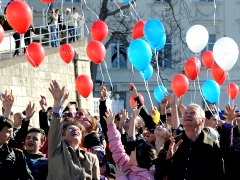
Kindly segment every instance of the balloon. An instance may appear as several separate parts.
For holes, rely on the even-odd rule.
[[[191,58],[185,63],[184,70],[188,78],[194,81],[197,77],[200,72],[199,60],[198,62],[197,58]]]
[[[128,3],[131,1],[129,0],[123,0],[123,2]]]
[[[233,67],[236,62],[238,58],[239,52],[238,46],[234,40],[228,37],[223,37],[216,41],[213,47],[213,52],[214,58],[216,62],[223,70],[228,71]]]
[[[164,46],[166,43],[166,35],[164,34],[161,41],[160,42],[156,47],[152,47],[150,44],[152,50],[153,50],[156,51],[154,50],[158,51],[162,50]]]
[[[202,56],[202,60],[203,64],[206,68],[207,69],[208,69],[213,65],[215,60],[214,61],[214,57],[212,51],[205,51]]]
[[[69,44],[64,44],[60,46],[59,53],[60,56],[63,61],[68,64],[69,63],[73,60],[75,53],[75,51],[73,47]]]
[[[232,100],[233,100],[238,96],[239,90],[238,86],[234,83],[230,83],[227,88],[227,93],[231,99]]]
[[[200,25],[192,25],[188,30],[186,36],[186,41],[188,46],[191,51],[195,53],[199,53],[204,49],[208,42],[209,36],[207,29],[204,26]]]
[[[202,91],[203,95],[207,101],[208,101],[213,104],[217,102],[220,96],[220,88],[218,84],[213,80],[208,80],[204,82],[202,86]]]
[[[144,36],[143,31],[144,26],[146,22],[147,21],[139,21],[134,25],[133,29],[132,36],[133,39],[142,38]]]
[[[31,44],[27,46],[25,56],[27,60],[33,67],[37,67],[41,64],[44,59],[45,55],[45,52],[43,47],[40,43],[34,42],[32,43]]]
[[[167,92],[167,90],[164,86],[160,85],[161,86],[157,86],[154,90],[154,96],[156,100],[160,103],[161,103],[164,98],[164,96]]]
[[[151,19],[149,20],[148,20],[146,24],[144,26],[144,36],[147,41],[151,47],[155,47],[159,45],[165,33],[165,29],[164,26],[161,21],[160,21],[156,19]]]
[[[91,37],[95,40],[97,40],[101,42],[102,41],[107,37],[108,33],[108,28],[107,24],[104,21],[98,20],[94,22],[91,27],[90,31]]]
[[[188,89],[189,86],[189,82],[186,76],[182,74],[177,74],[172,80],[171,87],[172,85],[172,89],[178,98],[179,96],[180,98],[180,96],[185,94]]]
[[[150,79],[153,73],[153,68],[151,64],[149,64],[145,70],[141,71],[140,72],[141,77],[145,80],[146,80],[146,81]]]
[[[41,2],[46,3],[51,3],[55,1],[53,0],[40,0]]]
[[[88,56],[91,61],[97,64],[100,64],[104,59],[106,55],[106,50],[104,46],[101,42],[94,40],[90,42],[89,42],[86,48],[86,52]]]
[[[214,64],[211,70],[211,73],[212,77],[219,85],[220,86],[225,82],[227,75],[226,71],[224,71],[220,66],[219,68],[218,64]]]
[[[130,98],[130,105],[132,109],[135,105],[135,101],[136,102],[134,99],[134,98],[133,94]],[[138,95],[140,101],[144,106],[144,98],[143,97],[139,92]]]
[[[28,4],[22,1],[13,1],[7,6],[6,13],[6,18],[10,26],[16,31],[21,34],[24,34],[29,28],[32,23],[33,19],[32,11]]]
[[[1,43],[4,37],[4,30],[1,24],[0,25],[0,43]]]
[[[87,75],[81,75],[79,76],[78,76],[76,80],[75,85],[77,91],[82,97],[87,98],[90,94],[92,92],[93,86],[93,82],[91,78]]]
[[[128,52],[128,56],[130,61],[133,65],[134,67],[140,71],[145,70],[150,63],[152,56],[152,52],[150,47],[148,43],[145,41],[141,39],[137,39],[133,41],[132,41],[130,45],[129,44]]]

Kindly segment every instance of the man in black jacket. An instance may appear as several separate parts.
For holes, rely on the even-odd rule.
[[[0,177],[5,177],[6,179],[17,180],[32,180],[34,179],[26,163],[25,158],[21,150],[17,149],[14,149],[9,146],[8,145],[9,140],[13,137],[13,124],[11,120],[9,120],[2,116],[0,116]]]

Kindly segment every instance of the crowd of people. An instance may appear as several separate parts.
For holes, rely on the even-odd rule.
[[[77,12],[77,8],[73,7],[72,9],[68,8],[66,9],[65,14],[61,14],[59,9],[50,8],[47,14],[47,25],[49,33],[51,44],[52,47],[56,47],[60,45],[59,39],[68,38],[68,42],[74,42],[78,40],[79,40],[79,23],[82,18],[82,16]],[[27,31],[23,36],[25,45],[24,52],[25,54],[26,47],[31,43],[31,39],[30,38],[31,34],[34,34],[35,30],[34,23],[32,23]],[[13,37],[15,41],[15,50],[13,56],[14,57],[20,55],[20,45],[21,35],[17,32],[13,33]],[[3,26],[3,27],[5,31],[9,30],[13,30],[13,28],[8,24],[7,20],[5,20]],[[9,5],[13,0],[11,0],[7,5],[4,10],[4,15],[6,15],[6,10]]]
[[[170,93],[166,93],[165,97],[161,103],[160,108],[152,107],[150,113],[139,99],[137,89],[134,84],[129,83],[129,91],[134,97],[136,103],[131,112],[127,112],[125,108],[115,115],[106,105],[106,100],[108,93],[105,85],[101,85],[99,91],[100,100],[99,109],[99,116],[94,116],[84,107],[78,107],[77,101],[68,101],[69,92],[65,88],[60,86],[54,79],[50,84],[49,90],[54,101],[53,106],[48,106],[46,97],[42,96],[40,100],[39,121],[40,129],[29,124],[35,112],[35,104],[29,103],[23,112],[12,112],[11,109],[14,103],[14,92],[5,92],[1,97],[3,105],[0,121],[0,178],[5,178],[13,180],[18,179],[22,180],[31,179],[42,180],[46,179],[53,180],[68,180],[72,179],[87,180],[128,180],[151,180],[155,179],[164,180],[179,180],[186,179],[190,180],[215,179],[239,179],[238,172],[238,162],[240,162],[240,151],[239,147],[240,131],[239,125],[240,121],[239,115],[236,111],[236,106],[227,105],[224,112],[225,121],[220,120],[218,114],[212,108],[203,110],[198,104],[191,104],[185,107],[182,103],[182,97],[178,98]],[[156,115],[159,110],[160,114],[156,120]]]

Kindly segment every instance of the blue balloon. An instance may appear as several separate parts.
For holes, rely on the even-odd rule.
[[[152,52],[151,48],[147,42],[141,39],[137,39],[133,41],[132,41],[130,45],[129,44],[128,53],[128,57],[130,61],[133,65],[134,67],[140,71],[145,70],[150,63],[152,56]]]
[[[161,103],[161,102],[164,98],[164,96],[167,92],[167,90],[164,86],[160,85],[161,86],[157,86],[154,90],[154,96],[156,100],[160,103]]]
[[[166,36],[164,33],[164,37],[163,35],[161,42],[159,43],[160,44],[155,47],[153,47],[150,45],[152,50],[154,50],[158,51],[162,50],[164,46],[166,43]]]
[[[145,80],[146,80],[146,81],[150,79],[153,73],[153,68],[151,64],[149,64],[145,70],[141,71],[140,72],[141,77]]]
[[[213,104],[217,102],[219,100],[220,94],[220,88],[218,84],[213,80],[208,80],[204,82],[202,86],[202,91],[203,95],[207,101],[208,101]]]
[[[152,19],[148,20],[144,26],[144,31],[143,29],[144,35],[144,36],[147,41],[150,45],[151,47],[155,47],[159,45],[162,40],[164,35],[165,35],[165,30],[164,26],[161,21],[160,21],[156,19]]]
[[[129,0],[123,0],[123,2],[128,3],[131,1]]]

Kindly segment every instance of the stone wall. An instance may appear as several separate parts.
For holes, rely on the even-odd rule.
[[[72,44],[76,52],[74,59],[71,63],[65,64],[61,59],[58,53],[59,48],[55,48],[45,49],[45,53],[46,55],[41,65],[37,68],[33,68],[27,61],[24,55],[16,57],[12,59],[5,59],[0,61],[0,75],[1,79],[0,84],[0,92],[8,91],[12,90],[15,97],[12,112],[19,112],[24,110],[29,102],[35,103],[35,114],[31,122],[34,126],[38,126],[38,111],[41,109],[39,104],[40,96],[41,94],[47,98],[48,107],[53,105],[53,100],[51,95],[48,89],[50,82],[55,79],[59,82],[61,86],[65,86],[70,92],[69,101],[73,100],[77,100],[79,102],[79,106],[89,109],[91,112],[93,107],[92,94],[86,99],[79,96],[75,90],[75,80],[77,76],[82,74],[86,74],[90,76],[90,62],[85,54],[85,47],[87,43],[87,38]]]

